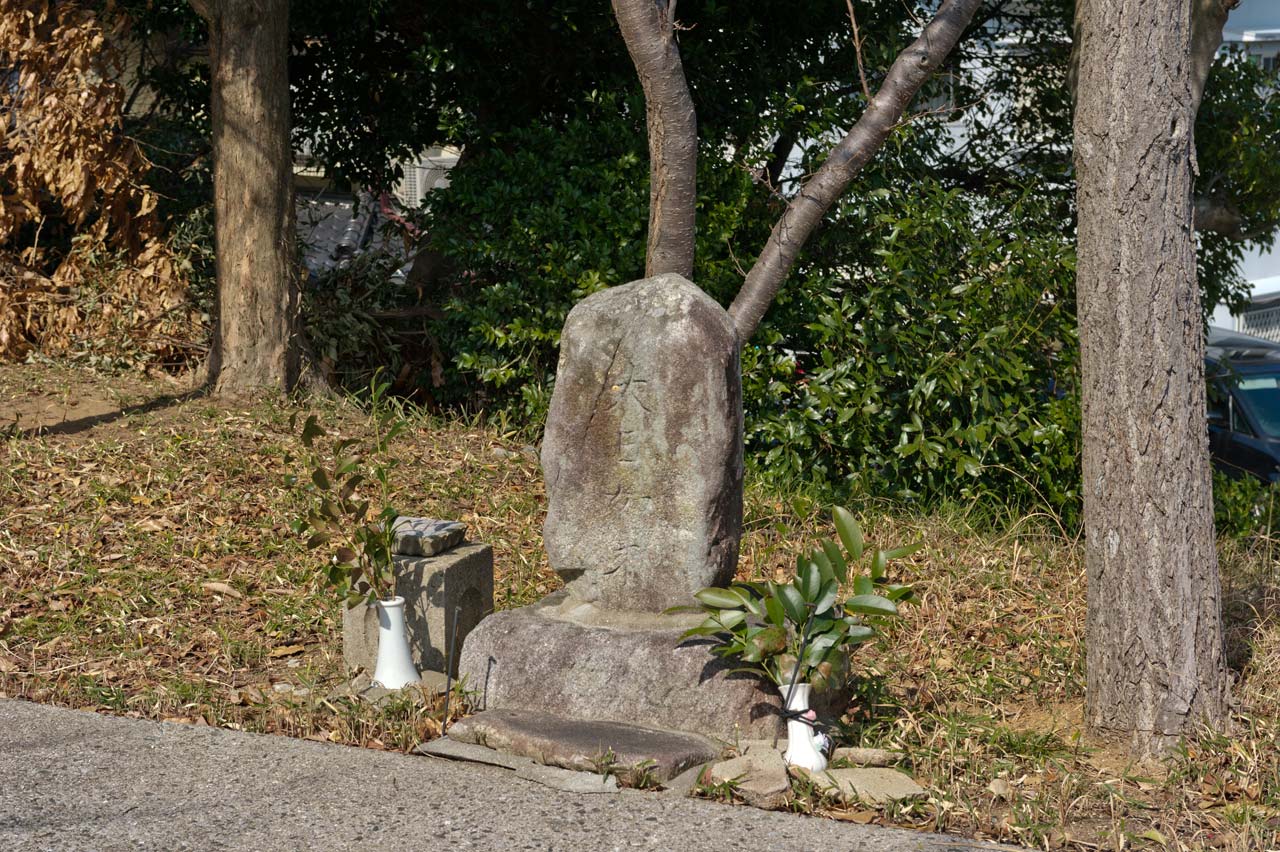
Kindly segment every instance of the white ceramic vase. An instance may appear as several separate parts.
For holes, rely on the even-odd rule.
[[[379,625],[379,637],[376,663],[373,679],[374,683],[388,689],[399,689],[420,681],[421,677],[414,665],[409,646],[405,616],[405,598],[397,596],[391,599],[377,602],[376,606]]]
[[[827,760],[819,746],[814,728],[799,719],[788,718],[787,722],[788,744],[784,759],[787,764],[803,768],[812,772],[823,772],[827,766]],[[795,684],[786,710],[804,713],[810,710],[810,700],[811,684]],[[785,702],[791,688],[787,684],[779,687]]]

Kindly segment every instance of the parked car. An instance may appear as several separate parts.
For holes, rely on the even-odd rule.
[[[1260,338],[1210,327],[1205,358],[1208,401],[1208,422],[1211,457],[1216,468],[1233,477],[1251,475],[1266,483],[1280,481],[1280,344]]]

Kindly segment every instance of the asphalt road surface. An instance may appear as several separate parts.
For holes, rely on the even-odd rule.
[[[876,852],[965,852],[1003,848],[960,839],[777,813],[640,791],[608,795],[567,794],[518,777],[498,768],[217,729],[117,718],[11,700],[0,700],[0,848],[3,852],[145,850],[169,852],[331,850],[449,852],[456,850],[804,850]]]

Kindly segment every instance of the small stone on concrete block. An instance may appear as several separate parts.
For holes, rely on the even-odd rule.
[[[440,554],[462,543],[466,532],[466,525],[459,522],[416,517],[400,516],[392,523],[395,534],[393,553],[397,555],[426,557]]]
[[[710,783],[734,782],[734,788],[746,804],[769,810],[782,808],[791,799],[791,787],[786,764],[781,753],[769,748],[748,751],[740,757],[714,764],[709,771]]]
[[[707,768],[707,764],[700,764],[684,771],[678,775],[662,784],[662,792],[671,796],[682,797],[689,797],[700,780],[703,771]]]
[[[406,599],[406,620],[411,656],[419,671],[445,672],[454,642],[455,609],[457,613],[456,649],[460,649],[463,641],[484,616],[493,610],[494,582],[492,548],[483,544],[466,543],[436,556],[422,557],[395,556],[396,594]],[[343,619],[343,656],[347,669],[375,670],[378,640],[377,608],[360,604],[345,611]],[[455,649],[453,656],[455,677],[461,651]]]
[[[720,750],[709,741],[696,735],[657,730],[610,722],[570,719],[542,713],[491,710],[457,721],[450,730],[451,738],[530,758],[538,763],[581,771],[609,772],[618,776],[635,787],[665,781],[692,767],[713,760]]]
[[[857,768],[829,769],[821,773],[810,773],[792,766],[792,772],[802,777],[807,777],[824,793],[846,803],[860,801],[878,805],[924,796],[928,793],[910,777],[896,770],[887,768]]]

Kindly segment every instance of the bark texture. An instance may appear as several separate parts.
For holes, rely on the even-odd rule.
[[[697,135],[696,114],[684,74],[674,30],[674,3],[667,0],[612,0],[613,10],[645,94],[650,155],[650,213],[646,257],[646,278],[671,272],[692,280],[695,236]]]
[[[1193,134],[1197,89],[1192,56],[1192,0],[1083,0],[1077,8],[1079,72],[1074,133],[1078,189],[1078,291],[1083,380],[1085,558],[1088,577],[1087,722],[1093,730],[1127,732],[1138,754],[1154,754],[1198,722],[1221,723],[1226,718],[1228,685],[1220,612],[1220,585],[1213,533],[1210,472],[1205,421],[1204,350],[1192,228]]]
[[[288,78],[288,0],[210,0],[195,5],[209,23],[214,158],[217,297],[217,314],[209,378],[215,394],[240,396],[265,388],[290,391],[300,376],[299,303],[296,262]]]
[[[921,86],[927,81],[955,45],[980,4],[980,0],[945,0],[938,12],[914,42],[897,57],[864,114],[828,156],[820,168],[794,198],[773,229],[769,239],[746,278],[729,311],[742,341],[746,341],[754,332],[785,279],[802,248],[836,199],[843,193],[854,176],[874,156],[900,121]]]

